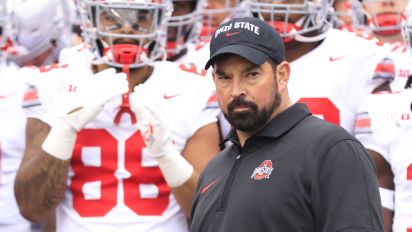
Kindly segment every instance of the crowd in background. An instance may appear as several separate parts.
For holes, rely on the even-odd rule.
[[[203,70],[209,57],[209,42],[219,24],[236,17],[258,17],[277,29],[285,44],[286,59],[293,66],[288,90],[292,101],[306,103],[312,114],[341,126],[363,143],[375,163],[384,217],[385,231],[412,232],[412,38],[412,3],[407,0],[152,0],[0,0],[0,231],[188,231],[190,209],[197,178],[209,160],[226,145],[220,143],[230,131],[230,125],[221,111],[214,90],[211,72]],[[161,130],[167,130],[170,137],[160,138],[144,123],[151,112]],[[164,109],[167,120],[160,121],[158,108]]]

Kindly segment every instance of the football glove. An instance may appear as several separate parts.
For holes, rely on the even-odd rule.
[[[154,96],[145,91],[143,83],[137,86],[136,86],[132,95],[131,102],[132,110],[136,113],[141,133],[146,146],[151,154],[158,162],[160,168],[166,181],[170,187],[174,188],[182,185],[192,176],[193,170],[193,166],[178,152],[174,146],[170,131],[168,119],[163,111],[161,96]]]
[[[74,145],[77,133],[79,131],[100,112],[105,103],[106,103],[115,97],[128,92],[128,82],[124,73],[118,73],[113,69],[107,69],[88,78],[86,77],[77,83],[74,83],[69,94],[62,93],[59,100],[63,100],[61,104],[72,101],[71,109],[67,109],[65,114],[61,115],[58,121],[53,125],[49,134],[42,145],[43,150],[51,155],[64,160],[67,160],[71,158]]]

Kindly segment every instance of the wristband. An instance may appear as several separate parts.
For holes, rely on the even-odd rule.
[[[379,188],[379,189],[381,200],[382,207],[389,209],[393,211],[394,209],[394,191],[392,190],[380,187]]]
[[[158,162],[159,167],[163,175],[163,176],[167,183],[171,188],[175,188],[180,186],[184,184],[185,182],[189,180],[193,173],[194,168],[178,151],[174,150],[167,154],[156,159]]]
[[[75,130],[71,128],[63,122],[59,122],[59,123],[51,128],[51,130],[42,145],[42,149],[50,155],[56,158],[63,160],[69,160],[72,156],[74,145],[76,140],[77,134]]]

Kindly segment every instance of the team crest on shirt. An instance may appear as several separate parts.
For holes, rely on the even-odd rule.
[[[255,168],[251,176],[251,178],[256,180],[269,179],[272,172],[274,168],[271,160],[264,160],[260,165],[260,166]]]

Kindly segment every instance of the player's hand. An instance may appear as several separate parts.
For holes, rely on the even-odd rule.
[[[53,124],[50,132],[42,145],[43,150],[55,157],[63,160],[67,160],[71,158],[77,134],[83,127],[97,115],[105,104],[110,100],[115,97],[128,92],[128,82],[124,73],[118,73],[113,69],[109,69],[91,76],[93,77],[75,78],[65,83],[63,90],[60,94],[56,96],[57,100],[60,118]]]
[[[132,109],[136,114],[142,135],[144,141],[150,152],[157,161],[160,169],[168,185],[172,188],[179,187],[188,181],[194,172],[194,168],[178,151],[174,146],[171,136],[170,125],[167,116],[163,110],[162,104],[163,100],[160,96],[153,95],[144,90],[143,84],[136,86],[132,95],[131,102]]]
[[[74,96],[70,99],[72,102],[71,108],[66,108],[67,113],[62,115],[61,119],[65,121],[68,125],[76,131],[80,130],[91,120],[97,115],[105,104],[113,98],[122,94],[127,93],[128,89],[128,82],[124,73],[116,73],[115,69],[110,68],[94,75],[86,80],[83,80],[76,91],[74,91]],[[64,101],[68,102],[67,99]]]
[[[159,97],[149,93],[144,89],[143,84],[141,84],[135,87],[131,102],[132,110],[136,113],[140,127],[140,130],[142,134],[144,141],[150,152],[155,158],[159,158],[164,156],[174,150],[175,150],[171,137],[170,133],[168,120],[163,110],[161,105],[163,101]]]

